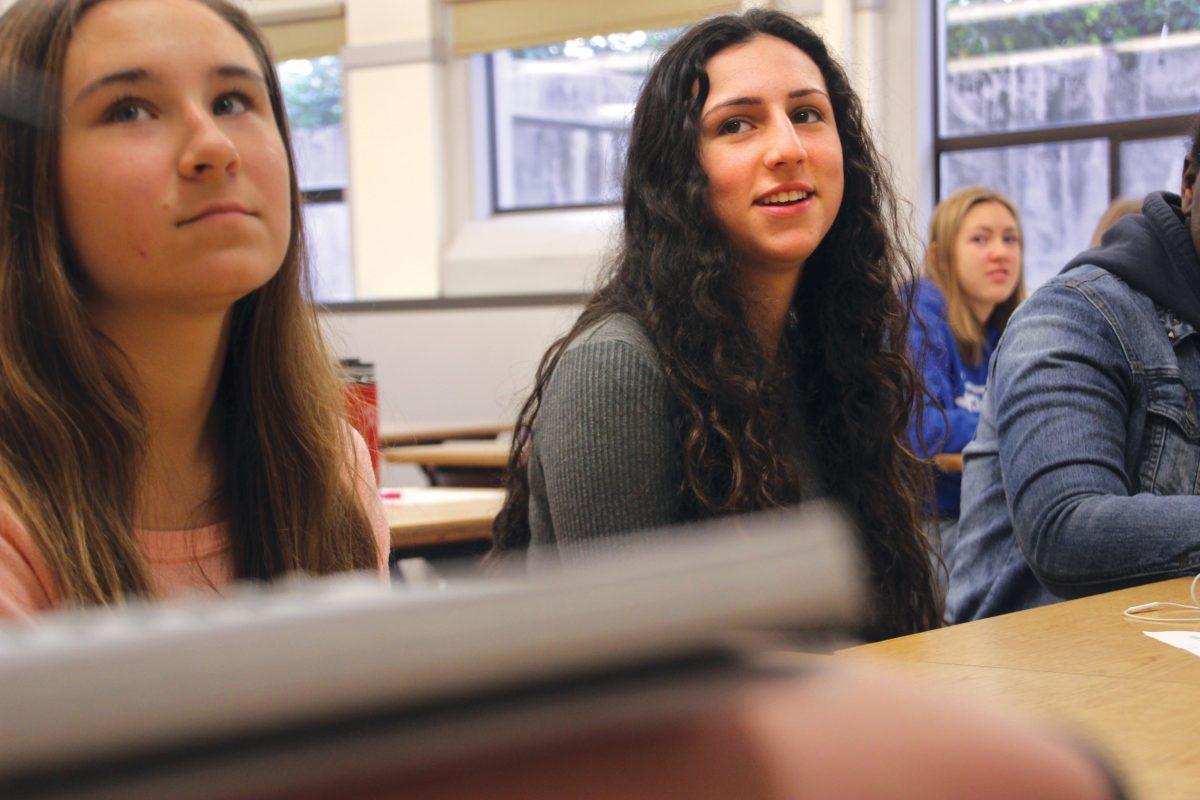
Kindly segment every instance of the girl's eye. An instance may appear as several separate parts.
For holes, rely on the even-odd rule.
[[[977,244],[987,244],[987,237],[980,235],[976,235],[971,237],[970,241]]]
[[[232,115],[245,113],[251,106],[251,102],[243,93],[233,92],[221,96],[214,103],[213,108],[213,112],[218,115]]]
[[[748,128],[748,124],[744,119],[735,118],[725,121],[718,130],[718,134],[735,134],[744,132]]]
[[[809,124],[818,122],[823,118],[821,113],[817,110],[813,108],[802,108],[793,112],[792,118],[794,123],[803,124]]]
[[[105,120],[114,123],[129,123],[142,121],[152,118],[149,110],[139,101],[128,99],[120,99],[111,105],[105,113]]]

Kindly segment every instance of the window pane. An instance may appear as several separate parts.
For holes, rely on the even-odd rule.
[[[346,149],[342,118],[341,61],[337,56],[326,56],[318,58],[290,60],[278,64],[277,68],[283,89],[297,162],[298,179],[302,190],[344,188],[347,182]]]
[[[1087,246],[1095,226],[1109,201],[1109,168],[1107,140],[1086,140],[1072,142],[942,153],[940,161],[941,197],[963,186],[980,184],[997,189],[1012,198],[1020,213],[1024,239],[1023,246],[1026,286],[1031,290],[1059,272],[1068,261]]]
[[[526,49],[497,51],[491,55],[493,126],[493,152],[497,210],[612,203],[618,201],[628,129],[637,95],[657,51],[676,39],[683,28],[602,35]]]
[[[1171,0],[943,0],[939,3],[942,29],[940,131],[946,136],[1002,131],[1188,113],[1200,106],[1200,10],[1200,3]]]
[[[354,300],[354,280],[350,241],[350,220],[348,204],[342,202],[305,204],[303,211],[310,259],[313,270],[315,299],[323,302]]]
[[[1186,137],[1169,137],[1163,138],[1122,142],[1119,146],[1120,162],[1119,191],[1122,196],[1140,198],[1153,191],[1164,191],[1179,192],[1182,175],[1183,163],[1189,143]]]

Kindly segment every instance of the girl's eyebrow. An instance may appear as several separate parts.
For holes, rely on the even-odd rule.
[[[265,79],[257,70],[237,65],[222,65],[215,68],[213,72],[220,77],[241,78],[250,80],[261,84],[266,85]]]
[[[120,84],[135,84],[162,81],[145,68],[131,68],[110,73],[91,82],[78,93],[70,105],[77,105],[90,96],[105,87]],[[212,74],[221,77],[247,79],[265,85],[266,81],[257,70],[233,64],[225,64],[213,68]]]
[[[114,72],[97,79],[86,86],[77,94],[71,104],[72,107],[78,105],[90,96],[107,86],[121,84],[136,84],[154,80],[149,71],[143,68],[133,68]]]
[[[762,105],[765,101],[759,97],[748,96],[734,98],[720,102],[703,115],[702,120],[721,109],[732,106],[739,106]],[[789,99],[801,98],[813,94],[819,94],[829,101],[830,99],[826,92],[813,87],[790,91],[788,95]]]

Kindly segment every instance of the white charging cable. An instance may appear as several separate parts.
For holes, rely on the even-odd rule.
[[[1200,622],[1200,614],[1194,614],[1180,615],[1178,611],[1191,611],[1200,612],[1200,597],[1197,592],[1200,587],[1200,574],[1197,574],[1190,584],[1190,593],[1192,604],[1159,601],[1147,603],[1130,607],[1123,612],[1123,616],[1142,622],[1165,623]],[[1163,611],[1174,614],[1171,616],[1146,616],[1144,612],[1156,612]]]

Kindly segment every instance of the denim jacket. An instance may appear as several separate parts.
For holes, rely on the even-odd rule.
[[[961,622],[1200,570],[1200,352],[1200,333],[1110,272],[1087,264],[1070,268],[1042,287],[1012,318],[993,359],[976,439],[964,452],[963,503],[947,601],[947,621]]]

